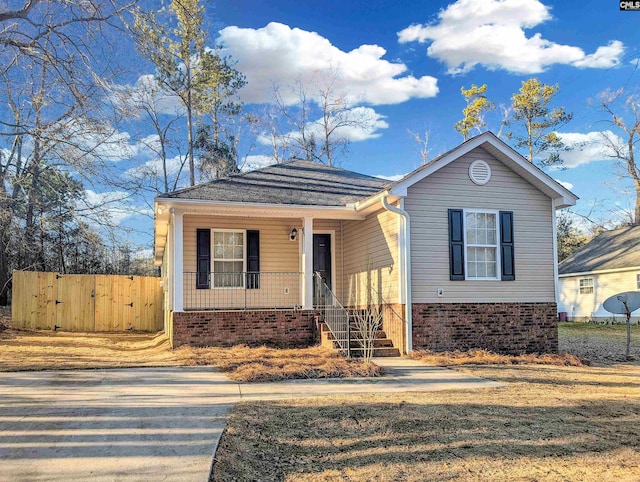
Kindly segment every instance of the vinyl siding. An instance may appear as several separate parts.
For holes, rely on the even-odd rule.
[[[609,297],[622,292],[637,291],[637,275],[640,275],[640,267],[636,270],[589,275],[565,277],[559,279],[559,298],[558,311],[566,311],[570,319],[609,318],[613,316],[602,307],[602,303]],[[594,292],[590,294],[580,294],[579,287],[579,280],[585,278],[594,278]],[[633,313],[634,317],[640,316],[640,309]],[[617,315],[618,319],[623,319],[623,315]]]
[[[296,219],[251,218],[185,215],[183,221],[183,229],[184,243],[183,248],[185,273],[196,273],[196,233],[198,229],[223,229],[256,230],[260,232],[260,273],[279,272],[301,273],[300,256],[302,233],[302,222]],[[187,275],[185,279],[184,293],[185,307],[193,307],[199,292],[219,291],[227,304],[243,305],[246,293],[253,300],[248,304],[257,307],[270,307],[269,300],[275,299],[292,305],[300,305],[300,278],[293,275],[280,276],[276,275],[270,279],[266,276],[261,276],[260,289],[254,290],[234,289],[225,289],[223,294],[220,290],[195,290],[195,277]],[[336,286],[336,293],[340,292],[342,279],[341,260],[342,256],[341,229],[340,221],[328,220],[314,220],[314,231],[326,232],[335,231],[333,238],[335,244],[333,248]],[[297,228],[299,234],[296,241],[289,241],[289,235],[293,227]],[[225,303],[217,302],[211,307],[221,307]],[[284,296],[284,288],[290,292]],[[294,278],[299,282],[293,283]],[[268,281],[272,281],[270,287]]]
[[[398,303],[399,268],[398,261],[398,215],[383,209],[370,215],[364,221],[352,221],[344,222],[344,276],[345,290],[344,301],[351,306],[362,306],[371,303]]]
[[[553,227],[552,200],[481,148],[477,148],[409,188],[405,203],[405,209],[411,216],[412,303],[505,302],[555,302],[554,282]],[[449,275],[448,210],[449,209],[481,209],[514,211],[515,281],[482,281],[478,280],[450,281]],[[468,176],[469,165],[476,159],[483,159],[491,166],[491,179],[487,184],[480,186],[473,183]],[[444,297],[437,297],[438,288],[444,289]]]

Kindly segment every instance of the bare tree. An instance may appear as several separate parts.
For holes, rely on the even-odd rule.
[[[419,148],[419,153],[423,164],[427,164],[429,158],[429,154],[430,150],[428,147],[430,138],[430,130],[425,128],[424,134],[421,135],[420,133],[407,129],[408,134],[414,139],[417,144]]]
[[[616,160],[618,164],[622,169],[622,176],[632,180],[636,196],[632,219],[632,224],[640,224],[640,169],[636,162],[634,149],[640,138],[640,98],[636,95],[625,95],[623,88],[616,91],[605,91],[600,96],[600,108],[608,117],[607,121],[617,133],[621,133],[623,138],[610,131],[601,132],[603,144],[607,156]]]
[[[318,74],[308,82],[298,79],[289,86],[290,95],[284,96],[279,85],[275,85],[273,95],[276,108],[283,122],[270,123],[270,131],[266,136],[270,137],[276,158],[280,158],[285,145],[291,157],[302,157],[307,160],[334,165],[347,151],[350,141],[350,131],[358,130],[367,131],[375,127],[371,109],[359,107],[347,92],[339,91],[340,69],[332,68],[324,75]],[[294,96],[296,100],[292,105],[289,99]]]

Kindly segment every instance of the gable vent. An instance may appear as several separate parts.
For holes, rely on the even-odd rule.
[[[483,185],[487,183],[491,177],[491,171],[490,167],[486,161],[480,160],[476,160],[471,163],[469,170],[469,177],[475,184],[479,185]]]

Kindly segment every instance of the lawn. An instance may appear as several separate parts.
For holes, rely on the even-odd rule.
[[[242,403],[234,409],[218,449],[212,477],[214,481],[247,480],[334,481],[458,480],[525,481],[639,481],[640,474],[640,362],[616,364],[612,359],[624,352],[624,328],[563,325],[560,329],[560,345],[588,347],[594,366],[572,366],[575,357],[553,357],[548,365],[526,364],[526,360],[496,359],[504,365],[463,365],[455,368],[473,375],[510,383],[504,388],[462,391],[312,398],[293,401]],[[636,327],[634,341],[640,333]]]
[[[268,381],[288,379],[360,377],[379,376],[383,372],[378,366],[340,357],[337,353],[320,347],[284,350],[263,347],[253,348],[242,346],[227,348],[200,348],[182,347],[171,351],[168,339],[164,334],[123,333],[82,333],[8,330],[0,332],[0,371],[102,368],[209,365],[228,373],[229,377],[238,381]]]

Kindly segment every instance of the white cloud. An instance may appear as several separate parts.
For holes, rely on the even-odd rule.
[[[382,135],[379,129],[386,129],[390,125],[384,120],[385,116],[381,115],[371,108],[360,106],[341,113],[338,117],[331,120],[328,124],[333,131],[331,137],[334,141],[339,140],[345,140],[351,142],[358,142],[378,138]],[[312,122],[309,122],[306,128],[307,135],[313,135],[318,139],[322,139],[324,135],[323,120],[324,119],[320,118]],[[302,137],[300,131],[296,130],[278,136],[289,145]],[[272,145],[272,139],[268,134],[263,134],[258,137],[258,143],[265,145]]]
[[[624,51],[624,46],[622,42],[616,40],[611,42],[606,46],[602,46],[597,49],[595,53],[585,56],[585,58],[574,62],[573,65],[582,68],[610,68],[619,64],[621,55]]]
[[[130,168],[125,172],[125,176],[136,179],[144,178],[149,176],[154,177],[161,177],[163,174],[163,168],[161,160],[159,158],[155,158],[137,166]],[[175,156],[166,160],[167,173],[169,176],[173,176],[177,174],[184,161],[185,157],[183,156]]]
[[[391,175],[383,175],[379,174],[374,176],[375,177],[392,181],[397,181],[401,179],[407,175],[407,173],[403,174]]]
[[[275,164],[276,160],[272,156],[264,155],[250,155],[245,158],[243,163],[241,167],[241,171],[246,172],[255,170]]]
[[[437,79],[430,76],[415,77],[407,74],[407,68],[404,64],[391,62],[382,58],[386,53],[385,49],[376,45],[362,45],[348,52],[343,51],[331,44],[329,40],[316,33],[290,27],[280,23],[273,22],[260,29],[242,28],[232,25],[221,30],[219,39],[226,49],[238,62],[237,67],[246,77],[248,84],[241,90],[241,98],[248,103],[263,103],[271,101],[273,84],[285,87],[298,80],[305,86],[333,81],[332,90],[344,94],[360,103],[377,105],[401,103],[412,98],[433,98],[438,92]],[[283,100],[288,104],[295,104],[299,98],[296,93],[282,89]],[[312,97],[318,94],[309,93]]]
[[[113,87],[117,95],[112,99],[123,109],[128,110],[140,111],[145,106],[153,107],[158,113],[175,116],[184,114],[184,105],[177,96],[164,91],[157,82],[153,74],[145,74],[140,76],[132,86],[125,86],[119,85]]]
[[[593,131],[586,133],[557,133],[564,144],[571,148],[570,150],[560,153],[565,167],[570,168],[576,167],[580,165],[595,161],[610,160],[611,158],[608,154],[608,150],[605,143],[607,138],[621,146],[623,140],[611,131]]]
[[[482,65],[491,70],[501,69],[520,74],[533,74],[541,72],[553,64],[568,64],[583,68],[607,68],[617,64],[624,49],[622,42],[613,41],[607,46],[599,47],[595,53],[588,55],[579,47],[559,44],[542,38],[539,32],[527,37],[525,29],[530,29],[552,18],[549,8],[538,0],[458,0],[439,12],[437,22],[423,25],[412,25],[397,33],[400,43],[418,42],[422,43],[431,42],[426,54],[445,63],[452,74],[468,72],[478,65]]]
[[[93,225],[97,225],[111,224],[118,225],[128,218],[139,215],[153,215],[152,209],[135,207],[131,201],[129,193],[122,191],[111,191],[99,193],[91,190],[86,190],[83,199],[79,200],[76,208],[79,216],[85,219],[85,221]]]
[[[568,182],[562,181],[558,179],[555,179],[556,183],[557,182],[564,187],[569,190],[572,190],[574,186],[573,184]]]

